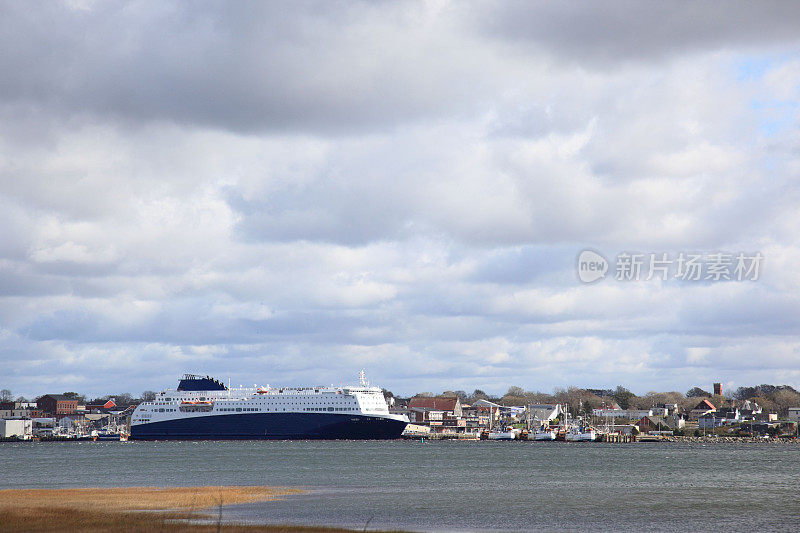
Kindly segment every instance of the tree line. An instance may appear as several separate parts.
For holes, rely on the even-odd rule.
[[[143,392],[139,397],[134,397],[132,394],[125,392],[117,394],[110,394],[95,398],[91,398],[73,391],[69,391],[61,393],[64,396],[77,401],[79,405],[106,403],[109,399],[113,399],[115,404],[119,406],[124,406],[136,404],[146,401],[153,401],[156,396],[156,392],[147,390]],[[41,395],[36,397],[31,400],[23,396],[14,397],[11,390],[3,388],[0,392],[0,401],[5,402],[36,402],[45,395]]]

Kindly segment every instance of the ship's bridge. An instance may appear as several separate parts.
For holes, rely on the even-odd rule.
[[[185,374],[183,378],[181,379],[177,388],[177,391],[222,391],[227,390],[227,387],[221,382],[209,376],[204,376],[206,377],[190,374]]]

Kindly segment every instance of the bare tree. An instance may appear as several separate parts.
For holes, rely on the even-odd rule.
[[[119,405],[130,405],[133,401],[132,395],[129,393],[120,393],[115,398],[115,403]]]
[[[81,404],[85,403],[85,396],[79,394],[79,393],[72,391],[68,391],[63,393],[64,396],[70,399],[78,401],[80,405]]]
[[[708,392],[698,387],[693,387],[692,389],[688,390],[685,396],[688,398],[693,398],[712,397],[711,393]]]
[[[506,393],[505,396],[516,396],[520,397],[525,395],[525,391],[522,387],[516,386],[511,386]]]
[[[779,415],[784,416],[788,415],[788,408],[793,407],[800,406],[800,395],[796,391],[783,389],[775,392],[772,396],[772,398],[777,408]]]
[[[623,409],[629,409],[631,402],[637,396],[626,388],[620,385],[618,385],[614,391],[612,397],[617,404]]]
[[[489,397],[484,391],[479,389],[475,389],[471,395],[469,395],[469,399],[470,403],[483,399],[485,400],[489,398]]]
[[[630,399],[630,405],[635,408],[640,409],[647,409],[660,404],[677,404],[684,399],[684,395],[679,392],[661,392],[650,391],[646,395]]]
[[[0,401],[7,402],[13,401],[13,396],[11,390],[7,389],[4,389],[0,390]]]
[[[506,393],[501,399],[501,403],[508,405],[523,405],[528,403],[528,395],[523,388],[516,386],[511,386]]]

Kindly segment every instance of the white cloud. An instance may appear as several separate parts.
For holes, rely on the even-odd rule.
[[[796,95],[800,83],[793,26],[795,8],[772,6],[753,19],[746,4],[722,13],[701,6],[673,16],[687,23],[663,30],[658,9],[629,27],[624,2],[594,14],[591,32],[555,31],[561,23],[585,28],[587,14],[565,6],[509,6],[477,18],[459,3],[413,3],[339,6],[238,4],[234,9],[142,2],[127,7],[74,1],[66,7],[10,8],[0,24],[7,54],[1,59],[0,120],[11,126],[0,132],[0,357],[8,370],[3,386],[28,395],[78,388],[98,395],[118,386],[133,392],[166,386],[182,371],[216,372],[244,383],[260,380],[296,384],[346,380],[361,366],[396,393],[478,387],[501,393],[511,384],[543,389],[572,384],[684,390],[701,380],[800,382],[797,371],[798,207],[800,201]],[[587,246],[604,252],[761,251],[765,257],[762,280],[749,283],[579,283],[573,270],[576,254]],[[715,22],[711,33],[698,30],[710,16]],[[775,22],[767,36],[758,20]]]

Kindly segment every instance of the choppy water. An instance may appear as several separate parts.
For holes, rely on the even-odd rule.
[[[800,527],[800,445],[639,443],[633,445],[580,443],[358,441],[348,442],[224,442],[47,443],[0,443],[0,488],[47,487],[218,485],[273,485],[306,487],[311,493],[279,501],[230,506],[223,513],[226,519],[264,523],[295,523],[420,530],[736,530],[797,531]]]

